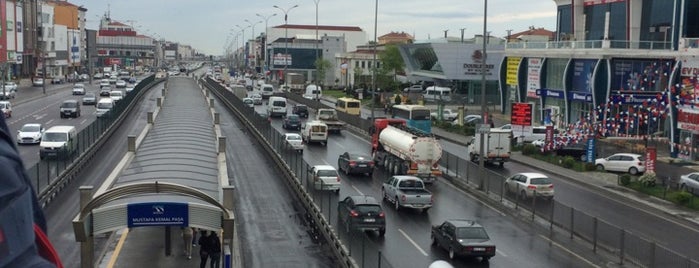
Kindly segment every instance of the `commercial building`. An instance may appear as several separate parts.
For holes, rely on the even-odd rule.
[[[103,67],[116,66],[123,68],[136,70],[145,66],[154,66],[156,61],[155,54],[156,41],[152,38],[148,36],[138,34],[133,27],[111,19],[108,14],[105,14],[100,21],[100,25],[96,40],[97,54],[97,58],[96,67]]]

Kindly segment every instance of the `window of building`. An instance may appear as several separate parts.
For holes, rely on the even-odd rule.
[[[545,88],[554,89],[564,89],[563,79],[564,75],[564,71],[566,68],[569,59],[562,59],[548,58],[545,63],[547,70],[545,74]]]
[[[585,19],[585,24],[586,40],[604,40],[606,13],[610,12],[609,33],[608,40],[626,40],[626,30],[627,26],[626,2],[616,2],[618,3],[592,5],[584,7]],[[611,45],[619,44],[625,47],[627,45],[623,42],[616,42]]]
[[[558,7],[557,21],[558,19],[558,27],[557,32],[559,33],[558,40],[572,40],[572,31],[573,33],[572,26],[572,5],[562,5]]]
[[[359,68],[360,64],[359,61],[355,61],[355,68]]]
[[[361,68],[364,69],[365,67],[365,61],[361,61]]]
[[[51,41],[50,44],[50,51],[55,51],[55,41]]]
[[[695,38],[699,37],[699,1],[689,1],[685,3],[687,5],[685,9],[687,13],[684,17],[685,19],[685,27],[686,32],[685,36],[688,38]]]
[[[643,41],[652,41],[657,42],[656,45],[660,45],[666,42],[671,42],[672,32],[672,27],[673,6],[672,2],[659,0],[643,0],[643,8],[641,17],[640,40]]]

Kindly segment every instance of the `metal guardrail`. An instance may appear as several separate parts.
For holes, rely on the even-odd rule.
[[[114,106],[108,116],[98,118],[85,128],[79,132],[76,137],[77,147],[76,151],[67,158],[58,160],[46,159],[39,161],[36,165],[29,167],[26,171],[33,186],[38,195],[39,202],[43,208],[55,198],[58,194],[90,161],[95,154],[109,138],[123,121],[129,111],[131,111],[135,105],[134,99],[141,98],[146,91],[164,80],[160,79],[156,80],[154,75],[151,75],[141,81],[134,89],[131,94],[127,94],[125,98]]]
[[[261,117],[252,108],[248,107],[232,92],[213,80],[206,78],[201,80],[205,87],[213,92],[234,115],[244,124],[246,128],[260,143],[265,151],[274,162],[278,170],[284,174],[285,181],[289,187],[293,189],[299,199],[303,204],[309,216],[319,232],[329,244],[332,251],[341,267],[359,267],[326,218],[323,213],[322,208],[315,203],[315,199],[306,189],[305,185],[300,181],[298,176],[284,160],[274,147],[279,147],[279,137],[273,136],[273,130],[267,117]]]

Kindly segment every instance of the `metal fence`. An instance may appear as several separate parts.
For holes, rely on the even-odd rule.
[[[105,116],[99,117],[85,128],[78,132],[74,141],[77,145],[75,151],[67,155],[60,155],[54,158],[46,158],[42,159],[34,165],[26,169],[26,173],[30,180],[35,191],[39,196],[43,196],[56,182],[61,180],[66,170],[73,168],[73,164],[88,150],[95,144],[116,121],[143,89],[149,87],[155,76],[151,75],[144,79],[128,94],[111,109]]]

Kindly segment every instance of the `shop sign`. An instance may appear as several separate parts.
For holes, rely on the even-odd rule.
[[[678,127],[680,129],[695,132],[699,132],[699,111],[694,112],[693,110],[683,109],[678,109],[677,117]]]
[[[621,101],[622,104],[631,104],[635,105],[638,104],[642,104],[645,102],[650,103],[653,99],[657,99],[657,95],[663,92],[629,92],[627,93],[611,95],[614,102]]]
[[[588,93],[574,92],[569,92],[568,97],[569,100],[580,101],[588,102],[592,102],[592,95]]]
[[[647,149],[646,147],[645,158],[645,166],[646,172],[655,172],[656,161],[657,157],[657,151],[655,147],[648,147]]]
[[[534,98],[538,98],[536,91],[541,88],[540,77],[540,72],[544,61],[540,58],[529,58],[528,61],[527,87],[527,97]]]
[[[518,68],[520,64],[521,60],[521,57],[508,57],[507,59],[506,76],[506,84],[510,86],[515,87],[518,85]]]
[[[527,126],[531,126],[532,122],[532,103],[512,103],[511,116],[511,125]]]
[[[559,90],[543,89],[537,89],[536,91],[536,95],[539,96],[540,96],[563,99],[564,97],[564,92]]]

